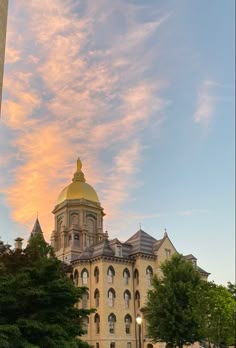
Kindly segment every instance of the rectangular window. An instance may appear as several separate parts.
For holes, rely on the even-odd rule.
[[[109,333],[114,334],[115,330],[114,329],[114,322],[110,322],[109,325]]]
[[[111,342],[110,344],[110,348],[115,348],[115,342]]]
[[[82,308],[85,309],[87,308],[88,296],[87,294],[83,294],[82,297]]]
[[[131,342],[127,342],[127,348],[132,348],[132,343]]]
[[[130,326],[128,325],[126,325],[125,330],[126,330],[126,334],[130,334]]]
[[[116,256],[121,257],[122,255],[122,249],[120,245],[116,245]]]
[[[165,249],[166,253],[166,258],[169,258],[171,255],[171,250],[169,249]]]

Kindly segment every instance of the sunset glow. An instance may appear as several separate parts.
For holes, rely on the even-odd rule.
[[[227,233],[225,251],[232,243],[234,226],[233,179],[233,112],[234,76],[232,23],[234,2],[230,0],[225,5],[218,0],[214,3],[201,1],[147,1],[100,0],[96,1],[58,0],[42,0],[38,1],[12,0],[9,9],[5,72],[0,135],[1,157],[0,195],[1,213],[1,237],[13,243],[13,239],[23,234],[26,239],[34,223],[37,213],[45,236],[48,241],[54,224],[52,211],[62,189],[71,182],[77,158],[81,158],[87,182],[95,188],[105,212],[105,227],[111,236],[125,240],[138,229],[141,222],[143,229],[159,238],[166,226],[176,246],[184,253],[193,252],[208,271],[219,281],[233,280],[232,260],[233,251],[224,257],[229,271],[225,277],[215,259]],[[214,245],[211,256],[207,246],[211,241]],[[207,20],[201,11],[205,11],[210,15]]]

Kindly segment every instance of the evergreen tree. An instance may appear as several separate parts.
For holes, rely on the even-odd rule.
[[[32,237],[24,251],[7,251],[3,247],[0,252],[0,348],[67,348],[90,347],[79,339],[83,332],[82,327],[82,318],[90,314],[92,310],[79,309],[75,307],[75,304],[80,301],[84,289],[75,287],[64,271],[64,265],[54,255],[52,248],[45,242],[42,235],[39,234]]]
[[[181,348],[184,345],[188,345],[200,340],[203,336],[202,328],[200,324],[201,320],[202,306],[201,296],[200,295],[203,282],[200,278],[199,274],[190,262],[186,261],[180,254],[174,254],[171,259],[163,263],[161,267],[163,275],[160,279],[155,276],[153,280],[153,289],[148,291],[147,303],[144,309],[144,315],[147,320],[148,328],[148,336],[152,338],[154,342],[166,342],[171,347],[177,346]]]

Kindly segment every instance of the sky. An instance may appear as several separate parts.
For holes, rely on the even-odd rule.
[[[10,0],[9,9],[2,111],[0,126],[0,235],[3,241],[13,244],[16,237],[21,236],[26,242],[38,214],[45,237],[49,241],[54,222],[52,211],[63,188],[70,183],[76,168],[76,160],[80,156],[87,182],[95,188],[105,212],[104,229],[108,231],[110,237],[125,241],[140,228],[157,239],[163,238],[165,228],[176,249],[183,254],[193,254],[198,260],[198,265],[211,274],[209,278],[217,283],[226,285],[228,281],[234,282],[235,240],[235,186],[234,177],[235,135],[234,131],[235,59],[235,4],[233,0],[85,0]]]

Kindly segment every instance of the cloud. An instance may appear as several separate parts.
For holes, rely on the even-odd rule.
[[[185,210],[179,211],[175,214],[182,216],[190,216],[198,214],[203,214],[207,213],[207,211],[202,209],[188,209],[190,210]]]
[[[76,159],[79,155],[83,162],[83,169],[88,182],[98,188],[98,194],[106,213],[108,221],[114,221],[124,202],[130,199],[133,190],[140,184],[136,178],[142,160],[144,144],[142,140],[150,125],[159,125],[163,117],[163,112],[167,105],[167,100],[161,96],[167,82],[159,80],[157,75],[147,74],[154,58],[147,49],[146,43],[166,20],[166,15],[155,21],[139,22],[139,8],[121,1],[108,2],[104,0],[99,2],[89,1],[79,6],[76,1],[63,0],[27,2],[26,1],[12,3],[14,16],[10,23],[10,33],[8,47],[9,56],[5,79],[5,97],[3,111],[3,121],[12,135],[8,150],[16,154],[18,161],[11,161],[7,169],[11,172],[11,181],[7,183],[4,192],[14,220],[31,228],[37,211],[42,225],[48,239],[53,226],[52,209],[61,190],[69,183],[74,172]],[[117,15],[117,10],[124,26],[110,20]],[[103,16],[109,7],[109,17]],[[19,39],[14,41],[14,32]],[[129,21],[127,13],[131,16]]]
[[[201,125],[206,128],[209,126],[212,120],[214,114],[216,98],[212,95],[212,90],[215,84],[212,81],[208,80],[204,80],[202,84],[199,91],[198,95],[197,106],[196,110],[194,114],[194,122]]]
[[[5,57],[5,63],[8,64],[15,63],[20,60],[20,51],[12,47],[7,46],[6,48]]]

